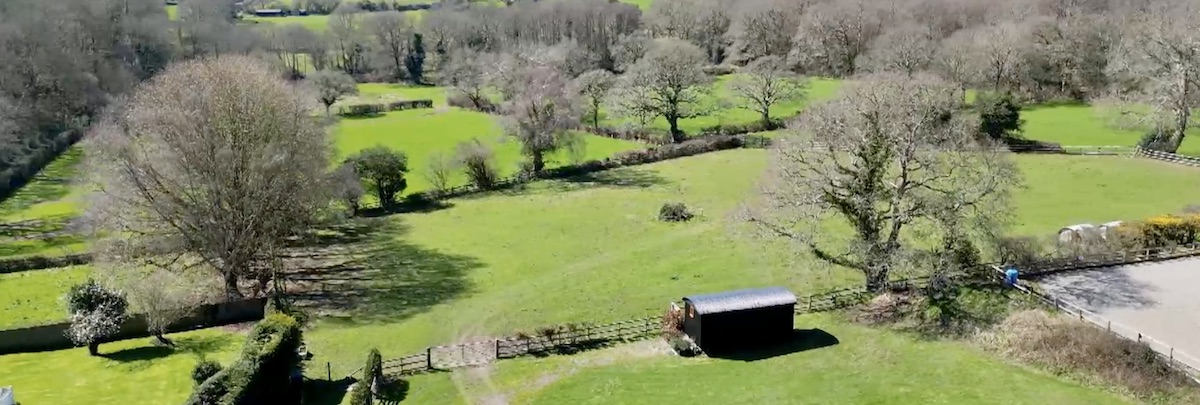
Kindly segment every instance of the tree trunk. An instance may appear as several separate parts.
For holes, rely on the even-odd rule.
[[[99,355],[98,350],[99,342],[92,342],[87,345],[89,346],[88,347],[89,355],[93,356],[97,356]]]
[[[593,129],[598,131],[599,129],[599,106],[595,105],[593,109]]]
[[[888,272],[871,270],[866,272],[867,281],[866,282],[866,289],[870,292],[882,292],[887,286]]]
[[[670,125],[670,135],[674,143],[678,143],[682,142],[686,139],[683,133],[679,130],[678,125],[678,117],[672,116],[665,117]]]
[[[163,335],[162,331],[157,331],[154,336],[158,341],[160,343],[168,347],[176,347],[173,341],[167,338]]]
[[[762,112],[762,121],[764,125],[764,128],[769,129],[770,129],[771,125],[770,112],[769,108],[765,108]]]
[[[543,153],[539,151],[532,154],[532,161],[533,169],[535,173],[539,173],[543,170],[545,165]]]
[[[238,275],[230,271],[224,273],[226,296],[231,299],[238,300],[244,298],[243,294],[240,291],[238,284]]]

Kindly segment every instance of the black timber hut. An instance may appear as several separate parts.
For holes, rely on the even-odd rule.
[[[710,353],[768,343],[788,337],[793,331],[794,309],[797,299],[793,293],[782,287],[739,290],[684,297],[684,333],[690,337],[705,351]]]

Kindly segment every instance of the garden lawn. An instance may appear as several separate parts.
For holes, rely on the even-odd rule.
[[[458,143],[476,138],[494,147],[499,170],[505,176],[515,174],[525,159],[520,153],[520,144],[510,139],[503,139],[501,127],[496,117],[481,113],[454,108],[450,109],[420,109],[390,112],[378,117],[342,119],[336,130],[336,145],[340,156],[345,157],[359,150],[378,145],[382,145],[404,152],[409,158],[408,192],[429,190],[431,186],[425,177],[428,162],[434,154],[443,153],[452,156]],[[638,143],[588,135],[584,135],[584,149],[579,157],[583,159],[600,159],[613,156],[616,152],[646,148]],[[547,167],[569,164],[574,160],[566,150],[547,157]],[[467,183],[466,176],[455,171],[451,185],[462,185]]]
[[[744,226],[731,219],[735,207],[745,199],[765,166],[764,150],[734,150],[603,172],[581,180],[537,182],[522,190],[451,200],[448,209],[388,218],[394,225],[378,251],[361,258],[370,266],[368,282],[357,284],[352,274],[332,278],[323,285],[332,304],[309,336],[312,347],[342,373],[354,368],[369,348],[378,347],[388,358],[424,350],[425,346],[494,337],[549,324],[572,322],[604,322],[652,314],[666,302],[689,294],[780,284],[802,295],[860,283],[861,275],[781,253],[786,247],[776,242],[757,245],[743,235]],[[1120,157],[1019,156],[1017,160],[1029,181],[1029,188],[1016,193],[1016,233],[1051,235],[1063,226],[1079,222],[1139,218],[1156,213],[1173,212],[1200,198],[1200,170]],[[687,224],[661,223],[655,217],[662,203],[672,201],[684,202],[700,215]]]
[[[654,0],[622,0],[621,2],[634,5],[636,6],[644,12],[649,10],[652,5]]]
[[[86,347],[49,352],[0,355],[0,381],[14,389],[15,398],[22,404],[31,405],[53,404],[58,405],[114,404],[133,405],[152,405],[175,404],[184,402],[192,392],[193,383],[190,377],[192,369],[201,357],[217,361],[227,366],[238,355],[244,339],[241,335],[224,332],[220,328],[170,335],[178,347],[175,351],[150,345],[150,339],[135,339],[101,345],[99,357],[88,356]]]
[[[685,359],[671,354],[662,340],[640,342],[569,356],[508,360],[491,365],[491,372],[463,372],[413,377],[409,400],[424,404],[486,403],[485,398],[505,398],[509,404],[659,404],[663,403],[764,404],[872,404],[1040,405],[1045,404],[1072,405],[1133,404],[1125,398],[1025,367],[1009,364],[993,355],[960,342],[919,340],[907,335],[847,323],[834,314],[797,316],[795,324],[799,330],[816,329],[836,338],[836,344],[750,361],[702,357]]]
[[[694,134],[705,128],[720,125],[752,123],[761,119],[757,112],[739,107],[745,104],[728,89],[729,84],[737,74],[718,76],[712,84],[712,91],[707,102],[710,107],[716,109],[713,113],[696,118],[680,119],[679,126],[685,133]],[[843,82],[837,79],[811,78],[805,90],[805,95],[801,100],[780,104],[772,107],[771,114],[773,118],[786,118],[796,115],[806,105],[812,102],[829,99],[836,95]],[[618,117],[607,117],[602,113],[602,124],[619,127],[631,122]],[[649,123],[649,127],[665,131],[670,128],[666,120],[660,117]]]
[[[61,268],[4,274],[0,274],[0,329],[5,329],[55,323],[63,321],[67,318],[65,304],[61,299],[71,287],[86,280],[91,272],[87,265]]]
[[[1057,143],[1064,145],[1099,146],[1121,146],[1134,147],[1143,135],[1142,131],[1118,129],[1111,125],[1096,107],[1079,104],[1057,104],[1042,106],[1028,106],[1021,113],[1021,118],[1025,120],[1023,131],[1026,138]],[[1191,129],[1177,153],[1200,156],[1200,129]]]

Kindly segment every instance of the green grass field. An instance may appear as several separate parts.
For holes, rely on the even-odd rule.
[[[742,124],[755,122],[761,118],[758,114],[750,110],[733,106],[742,104],[727,87],[735,75],[718,76],[713,83],[711,92],[712,100],[710,106],[716,110],[705,116],[680,120],[679,125],[684,132],[694,134],[707,127],[724,124]],[[794,116],[807,104],[834,97],[842,84],[841,80],[817,78],[812,78],[805,89],[805,96],[801,99],[772,107],[772,116],[778,118]],[[610,126],[630,125],[632,121],[616,117],[608,117],[602,112],[602,124]],[[657,118],[647,126],[655,129],[664,130],[669,129],[669,125],[664,118]]]
[[[736,235],[739,225],[729,218],[731,210],[747,195],[765,164],[763,151],[738,150],[607,172],[589,180],[541,182],[523,190],[452,201],[453,207],[436,212],[398,216],[384,245],[389,253],[368,257],[375,279],[368,288],[345,292],[368,294],[367,303],[325,319],[309,336],[315,350],[356,368],[360,355],[374,345],[390,356],[413,352],[428,345],[488,336],[548,324],[586,320],[600,322],[638,316],[686,294],[763,285],[785,285],[803,295],[862,281],[857,274],[776,253],[784,246],[757,246]],[[1017,159],[1031,185],[1017,195],[1015,233],[1049,235],[1065,225],[1142,217],[1162,212],[1175,212],[1200,197],[1200,177],[1197,170],[1119,157],[1022,156]],[[684,225],[664,224],[653,219],[660,205],[668,201],[681,201],[699,210],[701,219]],[[1152,178],[1163,187],[1137,188],[1136,182]],[[427,291],[416,296],[406,296],[406,291]]]
[[[457,109],[443,110],[420,109],[413,110],[390,112],[380,117],[361,119],[344,119],[336,129],[336,145],[340,155],[345,156],[362,149],[377,145],[383,145],[405,152],[409,159],[409,192],[428,190],[431,186],[423,175],[428,161],[435,153],[446,153],[452,157],[456,143],[476,138],[494,146],[496,153],[496,160],[503,175],[515,174],[524,158],[520,154],[520,146],[517,142],[503,137],[501,128],[496,118],[486,114]],[[611,156],[620,151],[638,149],[646,147],[637,143],[595,136],[585,135],[584,149],[578,157],[585,159],[597,159]],[[548,159],[548,166],[567,164],[575,160],[568,152],[562,151]],[[466,176],[456,172],[452,185],[467,184]]]
[[[433,100],[435,108],[447,105],[447,88],[438,86],[414,86],[406,84],[388,83],[362,83],[357,86],[359,94],[343,101],[348,104],[358,102],[371,102],[375,100],[411,100],[426,99]]]
[[[1066,105],[1038,106],[1026,107],[1022,112],[1022,118],[1026,121],[1023,131],[1026,138],[1058,143],[1064,145],[1110,146],[1123,146],[1134,147],[1142,136],[1143,132],[1113,128],[1098,108],[1086,105]],[[1200,130],[1193,129],[1189,131],[1178,153],[1190,155],[1200,155]]]
[[[326,30],[328,23],[329,15],[323,15],[294,16],[278,17],[258,17],[251,14],[247,14],[242,17],[242,21],[265,24],[299,24],[315,32],[322,32]]]
[[[51,404],[110,404],[155,405],[183,403],[192,391],[191,371],[201,356],[227,364],[238,355],[244,339],[239,335],[215,329],[171,335],[179,348],[173,351],[149,345],[149,339],[137,339],[100,345],[99,357],[89,356],[85,348],[36,353],[15,354],[0,356],[0,378],[6,386],[13,385],[15,398],[22,404],[34,405]]]
[[[61,299],[72,286],[86,280],[90,274],[90,268],[85,266],[62,268],[4,274],[0,274],[0,329],[39,325],[62,321],[66,319],[66,308]]]
[[[79,200],[83,193],[82,188],[72,186],[83,158],[82,147],[73,147],[46,167],[27,184],[10,197],[0,202],[0,221],[7,222],[47,218],[78,213]]]
[[[934,342],[851,324],[833,315],[809,315],[796,317],[797,329],[819,329],[836,338],[838,344],[752,361],[711,358],[681,358],[670,354],[662,341],[642,342],[570,356],[519,359],[499,362],[488,369],[412,377],[408,401],[424,404],[488,403],[488,399],[502,399],[511,404],[656,404],[667,403],[814,404],[960,404],[965,405],[1126,404],[1132,401],[1027,368],[1008,364],[993,355],[957,342]]]

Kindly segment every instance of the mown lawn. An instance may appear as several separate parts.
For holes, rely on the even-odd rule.
[[[86,266],[71,267],[4,274],[0,274],[0,329],[55,323],[66,319],[66,306],[61,300],[70,287],[86,280],[92,271]]]
[[[240,351],[244,337],[218,329],[205,330],[171,335],[178,347],[174,350],[151,346],[150,339],[136,339],[100,345],[100,357],[89,356],[86,347],[49,352],[0,355],[0,379],[6,387],[12,385],[16,400],[28,405],[59,404],[65,405],[102,404],[157,405],[183,403],[191,393],[193,384],[189,374],[200,358],[207,358],[228,365]]]
[[[510,360],[497,363],[488,370],[412,377],[409,401],[425,404],[487,403],[486,399],[503,399],[512,404],[596,404],[727,403],[750,404],[854,404],[1071,405],[1127,404],[1133,401],[1027,368],[1014,365],[966,344],[951,341],[935,342],[848,323],[834,315],[809,315],[796,317],[796,328],[820,330],[831,346],[797,345],[805,350],[749,361],[714,358],[682,358],[669,354],[665,344],[659,340],[629,344],[577,355]]]
[[[380,117],[357,119],[343,119],[336,129],[336,145],[340,156],[346,156],[359,150],[377,145],[382,145],[402,151],[407,155],[410,168],[408,192],[428,190],[431,186],[425,177],[429,160],[438,152],[453,156],[457,143],[477,138],[493,147],[499,170],[504,175],[515,174],[525,159],[520,153],[520,144],[511,139],[505,139],[500,123],[496,117],[481,113],[455,109],[423,109],[389,112]],[[581,154],[574,156],[564,150],[546,159],[548,166],[564,165],[580,160],[605,158],[621,151],[646,148],[638,143],[588,135],[584,135],[585,140]],[[452,185],[460,185],[468,183],[465,175],[455,172]]]
[[[547,324],[584,321],[603,322],[648,314],[670,300],[694,293],[764,285],[785,285],[801,295],[861,282],[859,275],[781,253],[787,247],[775,244],[755,245],[741,235],[742,226],[730,218],[734,209],[748,194],[765,165],[764,151],[736,150],[602,173],[587,179],[536,183],[523,190],[455,200],[445,210],[392,217],[393,226],[381,252],[366,256],[372,280],[368,284],[347,288],[353,277],[330,279],[328,300],[339,303],[309,336],[316,352],[325,354],[340,371],[356,367],[362,354],[375,345],[387,355],[396,356],[421,350],[424,346],[493,336]],[[1160,212],[1175,212],[1200,197],[1200,171],[1121,157],[1019,156],[1018,160],[1030,185],[1017,193],[1014,233],[1051,235],[1064,225],[1143,217]],[[687,224],[664,224],[654,218],[660,206],[667,201],[682,201],[697,210],[701,217]],[[1156,187],[1141,187],[1138,182],[1154,179]]]
[[[257,17],[251,13],[243,15],[242,20],[249,22],[267,24],[299,24],[310,30],[318,33],[326,30],[328,23],[329,15],[285,16],[287,17]]]
[[[0,202],[0,221],[7,222],[47,218],[78,213],[78,203],[84,192],[80,187],[72,187],[83,159],[83,150],[79,145],[70,149],[48,165],[28,183],[8,198]]]

